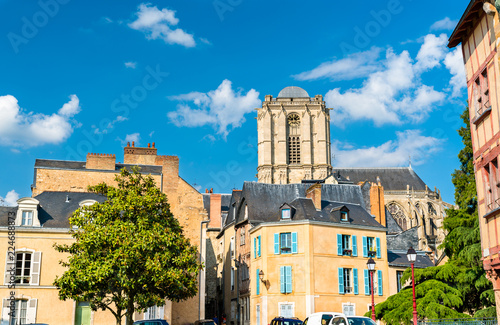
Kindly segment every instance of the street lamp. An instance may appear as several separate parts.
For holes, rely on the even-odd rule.
[[[414,269],[414,263],[416,260],[417,254],[415,250],[411,247],[408,249],[407,256],[408,260],[411,264],[412,278],[413,298],[413,325],[417,325],[417,316],[416,303],[415,290]]]
[[[368,261],[367,262],[367,267],[370,273],[371,287],[372,306],[372,319],[375,323],[376,320],[375,313],[374,294],[373,279],[373,274],[375,267],[375,261],[370,257]]]

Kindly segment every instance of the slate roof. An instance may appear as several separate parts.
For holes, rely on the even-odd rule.
[[[280,222],[280,209],[286,202],[292,209],[292,220],[307,220],[340,223],[340,208],[344,206],[349,210],[349,220],[346,224],[385,228],[376,221],[365,209],[364,202],[360,187],[355,185],[321,184],[322,208],[320,211],[316,210],[312,200],[306,198],[306,191],[310,186],[310,184],[289,184],[283,185],[259,183],[255,182],[245,182],[239,200],[234,200],[237,204],[238,209],[236,212],[236,223],[245,221],[244,205],[248,205],[248,219],[251,223],[272,222]],[[227,225],[233,220],[233,210],[230,209]]]
[[[404,267],[411,267],[411,263],[408,260],[406,254],[408,250],[402,251],[394,251],[388,250],[388,258],[389,266]],[[418,268],[424,268],[428,267],[435,266],[429,257],[425,252],[417,252],[417,257],[413,267]]]
[[[58,169],[83,170],[90,170],[85,168],[86,162],[84,161],[74,161],[56,160],[36,159],[35,164],[35,171],[37,168]],[[159,175],[162,174],[162,166],[146,165],[139,165],[141,168],[141,172],[145,174]],[[119,163],[115,165],[115,172],[125,168],[130,171],[132,166],[136,166],[133,164],[123,164]],[[98,170],[102,172],[106,172],[106,170]]]
[[[347,178],[355,184],[366,181],[377,182],[377,177],[379,177],[384,190],[406,190],[408,184],[412,190],[425,190],[426,185],[411,167],[384,167],[380,168],[335,168],[335,172],[339,174],[343,178]]]
[[[418,227],[414,227],[395,235],[387,234],[387,244],[388,250],[407,250],[410,246],[414,247],[418,247],[418,232],[417,234]]]
[[[390,234],[397,234],[402,232],[403,231],[401,227],[399,226],[395,220],[392,215],[386,207],[385,209],[386,221],[387,229],[387,233]]]
[[[231,199],[231,194],[221,194],[221,211],[228,211]],[[210,193],[202,193],[204,207],[210,217]]]
[[[99,202],[104,202],[106,197],[95,193],[75,192],[44,192],[34,198],[40,202],[38,209],[38,216],[42,228],[69,228],[69,218],[73,212],[79,208],[79,202],[86,200],[95,200]],[[17,207],[10,208],[0,207],[0,226],[7,226],[7,213],[9,210],[15,212],[17,211]],[[68,195],[69,202],[66,202],[66,198]]]

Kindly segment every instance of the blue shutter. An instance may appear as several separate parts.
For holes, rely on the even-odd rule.
[[[292,232],[291,237],[292,235],[292,254],[296,254],[298,253],[297,240],[297,232]]]
[[[285,269],[286,287],[286,293],[292,293],[292,267],[290,266],[286,266]]]
[[[365,295],[370,295],[370,290],[369,275],[369,271],[366,269],[364,269],[364,277],[365,291]]]
[[[363,249],[363,257],[368,257],[368,252],[367,241],[367,237],[365,236],[362,237]]]
[[[382,271],[380,270],[377,271],[378,275],[378,295],[381,296],[383,295],[383,290],[382,275]]]
[[[279,237],[279,233],[275,233],[274,236],[274,253],[275,255],[280,254]]]
[[[354,235],[352,237],[352,256],[357,257],[357,237],[358,236]]]
[[[376,251],[377,258],[381,258],[380,239],[379,237],[376,237],[376,247],[377,253]]]
[[[342,236],[341,234],[337,234],[337,252],[338,256],[342,256],[343,255],[342,246]]]
[[[339,294],[344,294],[344,281],[343,272],[343,268],[338,268],[338,278],[339,290]]]
[[[259,295],[260,293],[260,279],[259,275],[260,271],[258,268],[256,271],[256,294]]]
[[[358,295],[358,271],[355,267],[353,270],[353,286],[354,294],[357,295]]]
[[[280,292],[282,293],[286,293],[286,286],[285,271],[284,266],[281,266],[280,269]]]
[[[254,258],[258,257],[257,256],[256,251],[256,246],[257,246],[256,242],[256,238],[254,238]]]
[[[261,254],[261,236],[256,237],[258,238],[257,242],[258,244],[257,253],[260,258]]]

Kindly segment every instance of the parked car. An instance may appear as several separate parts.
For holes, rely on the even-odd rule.
[[[376,325],[376,323],[371,319],[367,317],[361,316],[352,316],[338,315],[340,316],[335,316],[330,322],[328,325]]]
[[[203,320],[199,320],[195,321],[194,325],[217,325],[213,319],[201,319]]]
[[[309,315],[304,321],[303,325],[328,325],[333,318],[336,317],[344,317],[346,316],[342,313],[334,312],[317,312],[319,313],[314,313]]]
[[[167,321],[162,319],[155,319],[151,320],[142,320],[136,321],[132,324],[135,325],[169,325]]]
[[[276,317],[271,321],[270,325],[303,325],[303,323],[300,319],[293,317]]]

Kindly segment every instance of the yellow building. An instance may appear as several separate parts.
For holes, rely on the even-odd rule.
[[[469,104],[469,115],[473,153],[473,161],[477,188],[478,210],[480,229],[483,266],[489,279],[493,284],[496,301],[497,316],[500,320],[500,246],[498,232],[500,216],[500,176],[498,168],[498,164],[500,157],[500,105],[498,96],[500,92],[499,78],[500,72],[500,57],[498,51],[498,43],[500,39],[500,17],[499,13],[500,5],[499,1],[489,0],[471,0],[459,22],[450,37],[448,47],[453,48],[461,44],[461,51],[463,55],[465,67]]]

